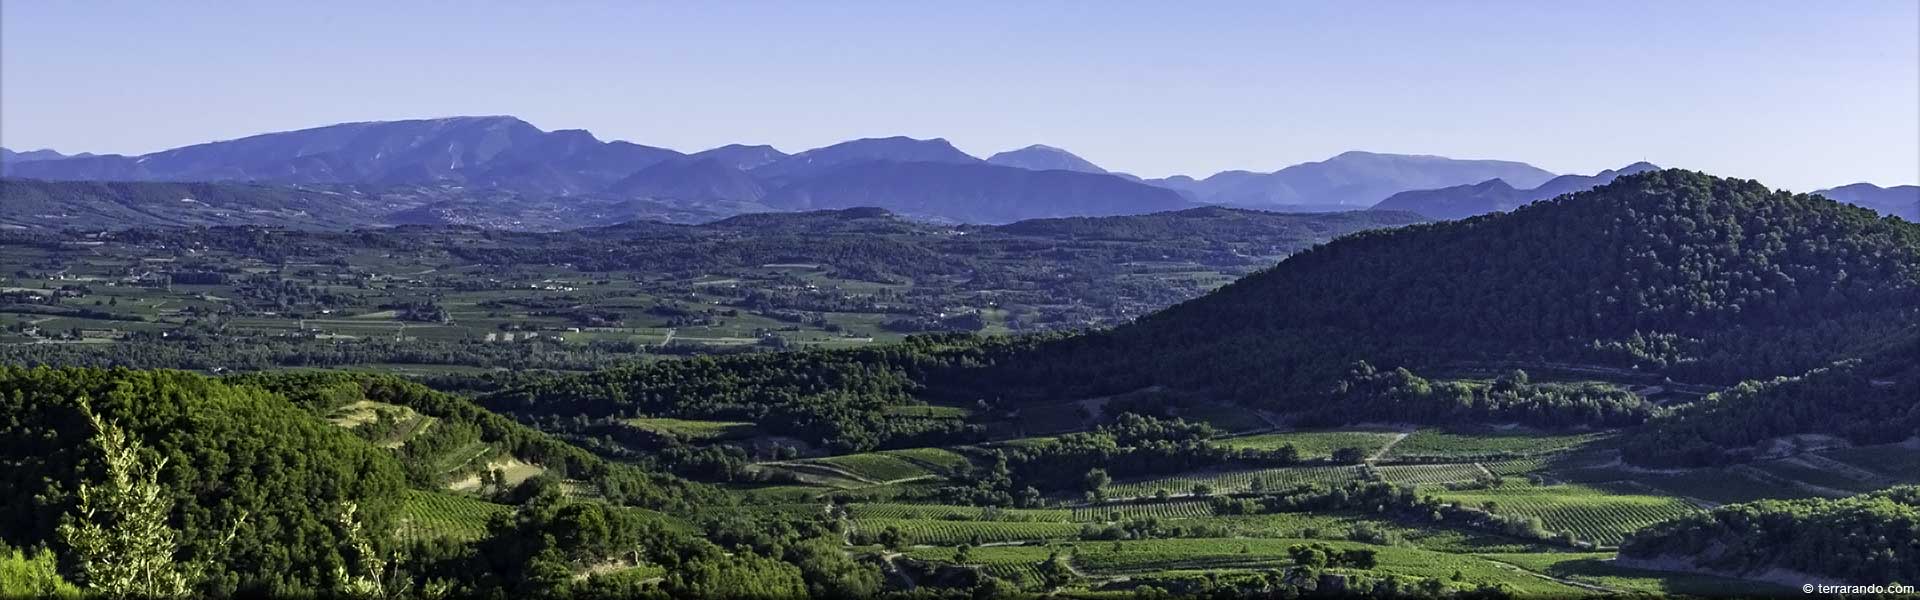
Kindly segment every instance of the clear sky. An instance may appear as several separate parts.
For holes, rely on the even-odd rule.
[[[1265,171],[1354,149],[1523,160],[1553,171],[1587,173],[1643,159],[1802,190],[1854,182],[1920,184],[1920,0],[1777,2],[1764,0],[1221,2],[451,2],[126,2],[6,0],[0,3],[0,146],[133,154],[204,141],[341,122],[474,114],[511,114],[545,129],[584,128],[600,136],[691,151],[731,142],[770,143],[788,152],[868,136],[944,137],[977,156],[1038,142],[1064,147],[1109,168],[1150,176],[1238,169]]]

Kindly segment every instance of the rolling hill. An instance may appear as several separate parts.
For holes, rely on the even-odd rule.
[[[1270,406],[1298,408],[1347,375],[1355,361],[1429,369],[1465,361],[1576,363],[1724,383],[1750,378],[1800,374],[1838,360],[1866,355],[1914,330],[1920,317],[1920,226],[1881,219],[1871,212],[1815,196],[1773,191],[1756,182],[1717,178],[1693,172],[1666,169],[1623,177],[1608,185],[1494,215],[1352,235],[1294,256],[1277,266],[1113,331],[1063,345],[1063,364],[1097,365],[1100,375],[1059,376],[1062,380],[1102,382],[1086,393],[1111,393],[1159,384]]]

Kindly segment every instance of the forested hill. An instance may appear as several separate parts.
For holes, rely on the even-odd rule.
[[[1621,550],[1622,562],[1704,570],[1802,583],[1815,580],[1841,585],[1860,585],[1866,581],[1907,583],[1920,576],[1920,546],[1913,542],[1920,533],[1920,487],[1904,486],[1838,500],[1772,500],[1720,507],[1709,513],[1668,521],[1634,534]]]
[[[1331,381],[1357,359],[1419,365],[1479,358],[1531,358],[1630,366],[1730,383],[1747,377],[1795,374],[1864,352],[1914,327],[1920,300],[1920,226],[1815,196],[1773,191],[1758,182],[1718,178],[1684,170],[1664,170],[1623,177],[1612,184],[1496,215],[1352,235],[1301,254],[1202,297],[1156,313],[1090,344],[1099,355],[1147,357],[1114,369],[1129,384],[1157,383],[1232,392],[1246,399],[1270,399],[1292,384]]]

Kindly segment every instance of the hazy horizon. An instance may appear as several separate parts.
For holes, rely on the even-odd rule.
[[[1107,168],[1148,177],[1273,170],[1351,150],[1522,161],[1559,173],[1589,174],[1643,160],[1806,191],[1864,181],[1886,186],[1920,183],[1920,3],[1892,0],[1818,6],[1765,2],[1635,3],[1543,6],[1526,3],[1233,4],[1174,10],[1147,4],[918,6],[865,3],[715,6],[583,4],[450,11],[426,5],[155,5],[117,3],[6,3],[0,13],[0,143],[13,150],[138,154],[197,143],[353,121],[505,114],[547,129],[587,129],[597,136],[691,152],[731,143],[769,144],[789,153],[865,136],[942,137],[977,157],[1038,143],[1063,148]]]

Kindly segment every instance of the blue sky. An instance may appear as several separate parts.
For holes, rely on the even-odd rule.
[[[1763,0],[1613,1],[1107,2],[255,2],[121,2],[8,0],[0,5],[0,146],[135,154],[203,141],[341,122],[470,114],[512,114],[546,129],[585,128],[600,136],[691,151],[731,142],[770,143],[788,152],[869,135],[943,136],[977,156],[1038,142],[1065,147],[1109,168],[1150,176],[1236,169],[1269,170],[1354,149],[1524,160],[1554,171],[1588,173],[1642,159],[1805,190],[1853,182],[1920,183],[1920,1],[1775,2]]]

